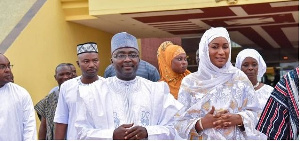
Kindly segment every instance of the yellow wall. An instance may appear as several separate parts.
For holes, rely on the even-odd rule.
[[[15,26],[17,25],[20,20],[30,8],[36,1],[37,0],[1,0],[0,3],[0,22],[0,32],[1,30],[0,39],[0,44]]]
[[[14,66],[12,70],[15,77],[15,83],[20,85],[26,89],[31,95],[32,99],[35,105],[40,100],[57,84],[53,76],[55,68],[59,63],[66,62],[73,63],[76,67],[79,75],[82,73],[76,64],[77,57],[76,52],[76,45],[83,42],[92,41],[98,43],[98,47],[100,54],[100,66],[99,75],[103,75],[105,68],[110,62],[110,41],[112,34],[104,32],[77,24],[65,21],[62,8],[59,0],[48,0],[27,26],[20,34],[14,42],[8,49],[5,54]],[[39,122],[37,118],[38,124],[39,127]]]

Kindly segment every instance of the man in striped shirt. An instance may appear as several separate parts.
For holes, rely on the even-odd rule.
[[[299,106],[298,108],[299,100],[299,66],[297,68],[289,72],[284,76],[280,80],[276,85],[268,100],[262,113],[259,121],[256,127],[257,130],[267,135],[269,139],[276,140],[280,140],[284,139],[290,140],[295,139],[293,140],[299,139]]]

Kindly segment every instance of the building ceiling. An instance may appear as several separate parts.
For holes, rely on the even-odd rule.
[[[267,63],[298,61],[299,59],[299,1],[289,1],[287,2],[263,3],[243,5],[236,5],[217,7],[213,7],[194,9],[187,9],[172,11],[161,11],[138,13],[131,13],[108,15],[95,15],[98,18],[72,21],[74,22],[102,30],[113,34],[122,31],[126,31],[134,35],[138,38],[149,38],[178,37],[182,37],[182,45],[186,50],[188,52],[194,52],[196,51],[201,37],[205,30],[211,27],[226,27],[232,40],[244,48],[254,48],[258,50],[263,54]],[[282,59],[285,55],[289,59]]]

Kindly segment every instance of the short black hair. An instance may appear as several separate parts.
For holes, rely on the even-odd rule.
[[[65,63],[69,66],[75,66],[71,63]]]
[[[55,75],[57,73],[57,69],[60,67],[66,66],[70,67],[70,65],[67,65],[71,63],[61,63],[56,67],[55,71]]]

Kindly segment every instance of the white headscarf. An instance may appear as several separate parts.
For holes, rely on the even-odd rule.
[[[235,67],[239,68],[240,70],[242,65],[242,64],[245,58],[250,57],[254,58],[258,63],[258,77],[261,78],[264,74],[266,71],[266,64],[263,58],[262,57],[256,50],[252,49],[245,49],[241,51],[240,51],[236,58],[236,62]]]
[[[214,27],[212,27],[204,33],[199,44],[199,59],[200,59],[197,73],[198,73],[200,84],[200,88],[203,89],[209,89],[218,85],[220,85],[225,83],[231,79],[232,77],[238,70],[237,68],[233,67],[230,61],[231,59],[231,43],[228,32],[225,28],[221,27],[212,28]],[[212,64],[209,55],[209,49],[208,44],[214,39],[218,37],[223,37],[228,41],[230,52],[229,57],[225,65],[221,68],[219,68]]]

